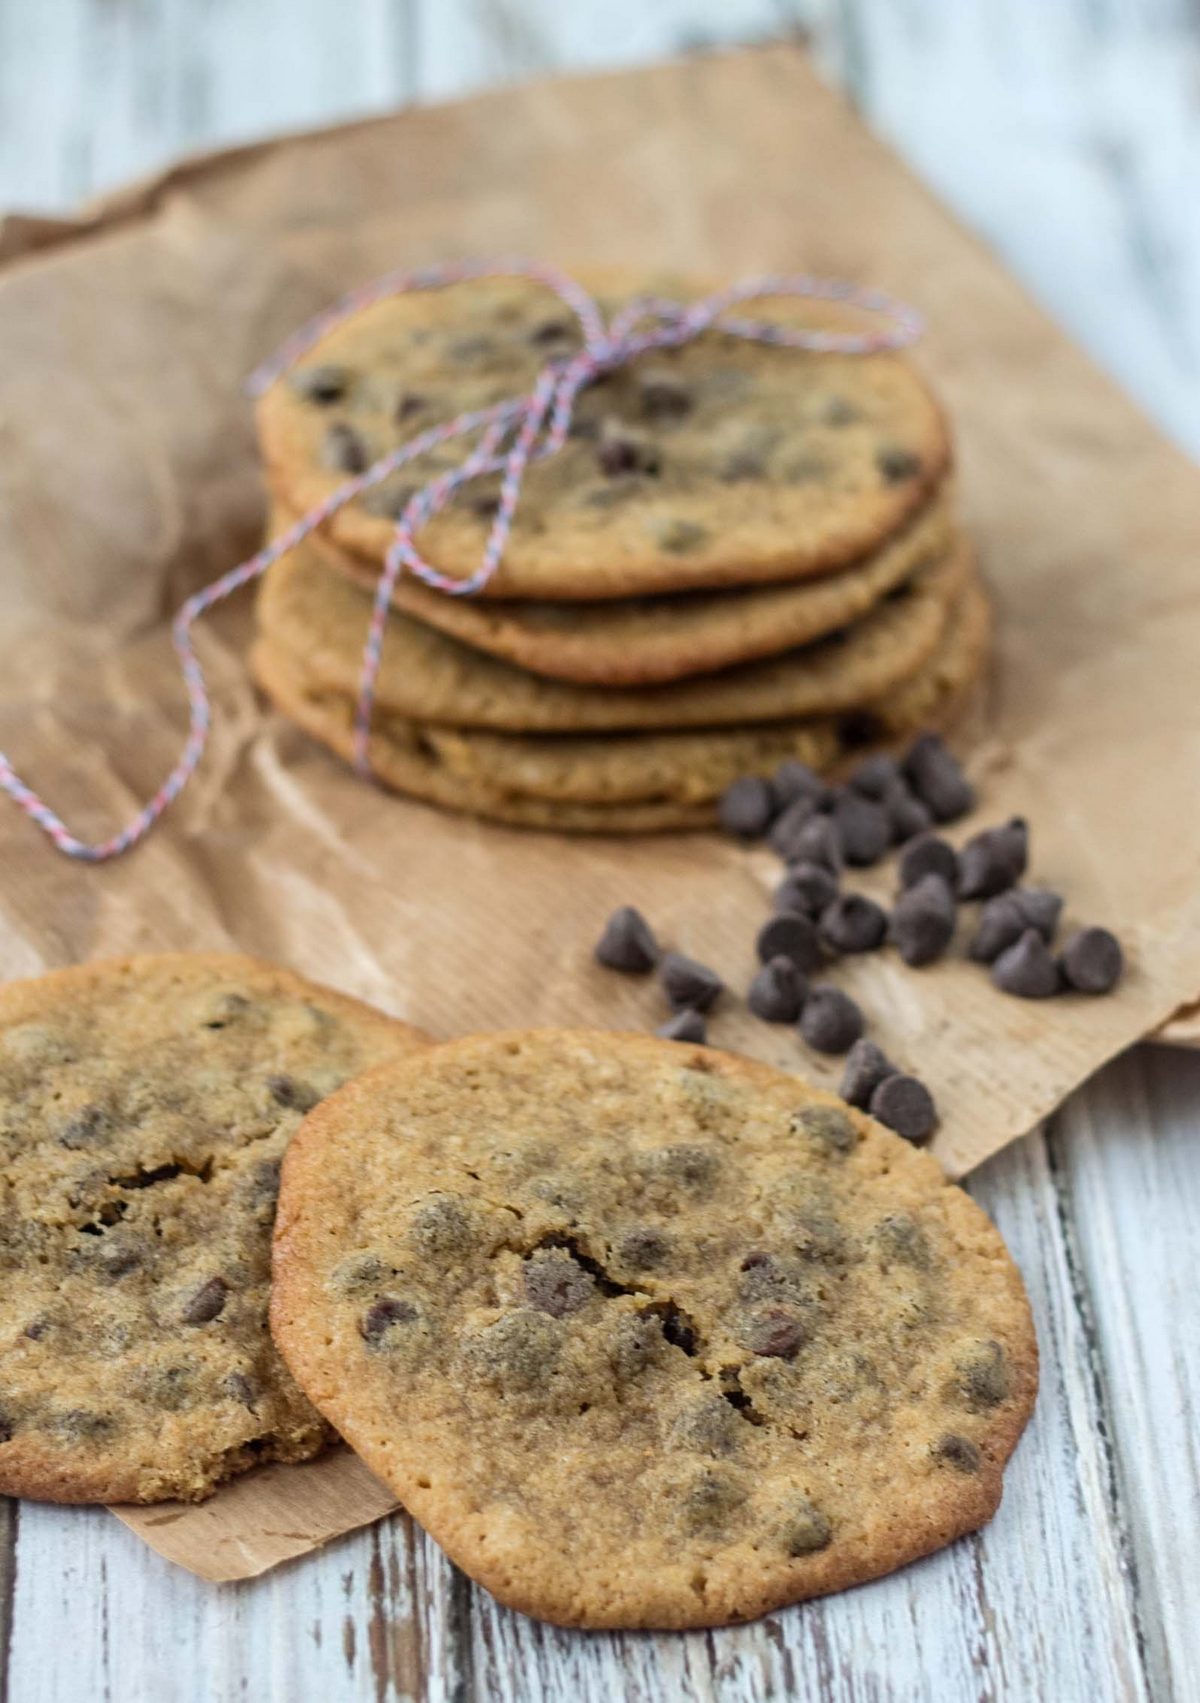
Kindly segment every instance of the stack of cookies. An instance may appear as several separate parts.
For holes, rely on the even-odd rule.
[[[989,610],[954,515],[950,443],[940,408],[910,362],[895,354],[845,355],[782,349],[713,331],[678,349],[645,354],[582,391],[565,448],[528,469],[502,565],[481,596],[455,598],[403,576],[396,586],[378,686],[371,752],[378,776],[402,792],[517,825],[600,832],[707,826],[731,780],[796,758],[823,772],[922,727],[951,725],[983,669]],[[262,397],[258,421],[276,532],[398,445],[460,414],[525,394],[546,361],[571,355],[582,342],[578,322],[551,291],[526,279],[490,278],[385,299],[340,322]],[[362,493],[266,575],[253,665],[259,682],[283,711],[340,754],[349,755],[370,600],[399,515],[416,490],[466,456],[465,440],[453,439]],[[471,480],[416,538],[423,555],[448,577],[465,579],[478,568],[498,502],[498,478]],[[783,298],[754,305],[754,317],[797,328],[861,329],[863,317],[842,306]],[[675,279],[589,279],[607,316],[646,292],[686,299],[701,292]]]

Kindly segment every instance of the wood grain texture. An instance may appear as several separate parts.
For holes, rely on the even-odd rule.
[[[495,1606],[399,1516],[251,1584],[214,1588],[168,1567],[103,1512],[27,1505],[0,1514],[0,1701],[377,1700],[720,1700],[1053,1699],[1058,1703],[1200,1698],[1200,1639],[1193,1599],[1200,1568],[1200,1311],[1195,1301],[1200,1059],[1144,1049],[1106,1071],[1066,1107],[1051,1129],[1001,1154],[972,1181],[973,1192],[997,1219],[1029,1283],[1043,1352],[1042,1396],[992,1527],[894,1578],[736,1630],[676,1637],[577,1636],[538,1626]],[[955,0],[419,0],[0,0],[0,205],[55,211],[180,152],[552,69],[635,62],[682,46],[807,30],[825,72],[848,88],[865,114],[1179,440],[1200,451],[1200,235],[1194,215],[1200,176],[1200,17],[1190,0]]]

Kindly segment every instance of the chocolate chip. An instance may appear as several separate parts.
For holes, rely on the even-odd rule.
[[[671,1427],[670,1440],[676,1446],[714,1455],[727,1455],[736,1448],[742,1423],[733,1408],[718,1393],[694,1401],[678,1415]]]
[[[874,1089],[868,1107],[872,1116],[909,1142],[918,1145],[929,1139],[937,1125],[936,1107],[929,1091],[916,1077],[898,1072],[885,1077]]]
[[[1075,933],[1065,944],[1060,960],[1063,975],[1072,989],[1095,995],[1107,993],[1115,986],[1123,971],[1123,952],[1118,940],[1110,931],[1101,927],[1087,927]]]
[[[636,472],[658,474],[661,463],[661,454],[658,448],[642,434],[633,431],[610,419],[605,419],[601,424],[596,453],[597,462],[603,472],[610,477]]]
[[[632,906],[622,906],[611,914],[594,950],[595,957],[601,965],[628,973],[643,974],[653,969],[660,959],[661,952],[652,930],[640,912]]]
[[[249,1377],[242,1373],[234,1371],[225,1378],[223,1388],[228,1396],[242,1405],[253,1411],[257,1397],[257,1391]]]
[[[359,1331],[364,1340],[373,1346],[379,1345],[394,1326],[413,1323],[418,1317],[418,1309],[413,1303],[405,1299],[384,1295],[366,1311],[359,1323]]]
[[[6,1411],[0,1410],[0,1443],[6,1443],[12,1439],[14,1432],[14,1422],[12,1418]]]
[[[857,953],[873,950],[881,944],[887,932],[888,924],[887,914],[879,904],[863,894],[850,893],[837,896],[823,913],[820,920],[820,938],[830,950],[836,953]]]
[[[707,1042],[707,1028],[705,1018],[698,1010],[684,1008],[655,1029],[656,1036],[673,1041],[703,1045]]]
[[[909,1265],[916,1269],[927,1269],[933,1263],[928,1239],[921,1225],[908,1214],[896,1213],[879,1220],[871,1233],[886,1260],[895,1261]]]
[[[739,449],[731,452],[719,461],[717,467],[717,475],[720,480],[727,483],[736,483],[751,479],[765,478],[768,463],[762,454],[752,449]]]
[[[395,404],[393,411],[393,417],[397,423],[402,423],[410,419],[428,406],[428,399],[419,393],[411,392],[405,392],[400,395]]]
[[[500,498],[498,494],[486,494],[474,497],[470,499],[467,506],[472,514],[480,520],[489,521],[494,519],[499,510],[500,504]]]
[[[1011,1386],[1003,1351],[999,1343],[990,1340],[980,1344],[977,1350],[959,1365],[957,1382],[959,1391],[970,1407],[978,1409],[992,1408],[1007,1399]]]
[[[781,1529],[780,1540],[785,1553],[793,1557],[814,1553],[826,1547],[831,1540],[832,1526],[828,1517],[807,1497],[800,1495],[795,1498]]]
[[[822,958],[816,926],[808,916],[799,913],[779,912],[769,919],[760,929],[756,938],[756,951],[761,964],[781,956],[790,959],[801,971],[809,972],[821,966]]]
[[[897,779],[887,790],[880,801],[888,817],[893,841],[898,844],[903,844],[926,832],[931,828],[933,820],[932,813],[911,791],[904,781]]]
[[[669,952],[661,959],[660,978],[670,1004],[675,1011],[691,1010],[705,1013],[711,1008],[723,990],[724,984],[713,970],[680,952]]]
[[[320,1093],[310,1085],[287,1075],[272,1075],[267,1078],[267,1087],[273,1098],[281,1107],[299,1110],[305,1114],[318,1103],[321,1097]]]
[[[42,1340],[46,1335],[50,1327],[49,1321],[45,1319],[38,1319],[33,1321],[24,1328],[23,1335],[27,1338],[35,1341]]]
[[[860,1008],[844,991],[828,983],[818,983],[811,988],[799,1021],[799,1031],[803,1039],[816,1050],[830,1054],[844,1054],[863,1033],[864,1021]]]
[[[769,833],[768,842],[772,850],[786,861],[792,861],[795,855],[795,847],[800,834],[809,821],[818,815],[818,805],[814,798],[802,794],[790,801],[777,816]]]
[[[643,413],[652,420],[678,420],[692,410],[693,399],[688,387],[671,372],[655,368],[646,371],[637,378],[637,389]]]
[[[1046,998],[1058,993],[1060,985],[1059,969],[1045,942],[1037,931],[1031,928],[1026,930],[1017,941],[999,954],[992,965],[991,980],[1002,991],[1023,998]]]
[[[678,517],[667,516],[651,520],[648,529],[655,543],[662,549],[674,554],[682,554],[697,549],[706,542],[709,536],[707,529],[701,525]]]
[[[1005,950],[1015,944],[1030,925],[1014,892],[1005,892],[988,900],[981,908],[976,928],[968,946],[968,954],[974,961],[991,963]]]
[[[528,1389],[542,1386],[555,1369],[561,1354],[564,1328],[548,1315],[532,1309],[522,1309],[504,1316],[483,1330],[467,1347],[467,1362],[514,1388]]]
[[[135,1239],[122,1237],[113,1233],[104,1236],[96,1255],[96,1261],[103,1276],[110,1280],[117,1280],[143,1265],[144,1251],[142,1244]]]
[[[747,1303],[766,1302],[795,1302],[807,1308],[813,1305],[816,1293],[811,1273],[799,1260],[784,1258],[763,1250],[752,1250],[740,1261],[737,1293],[740,1300]]]
[[[967,813],[974,803],[974,792],[957,760],[937,734],[928,733],[918,737],[908,751],[903,762],[905,776],[916,795],[929,809],[937,822],[949,822]]]
[[[478,364],[488,361],[495,349],[495,341],[485,334],[474,334],[452,340],[448,345],[447,352],[453,360],[467,364]]]
[[[538,1253],[526,1262],[523,1273],[523,1284],[526,1299],[531,1306],[554,1317],[562,1317],[580,1310],[595,1293],[595,1284],[591,1275],[579,1265],[566,1249],[549,1249]]]
[[[857,765],[848,778],[848,785],[855,791],[870,799],[881,801],[886,797],[889,789],[901,782],[900,768],[896,759],[885,753],[877,753],[864,759]]]
[[[765,1307],[745,1316],[737,1333],[740,1344],[758,1357],[791,1359],[803,1344],[807,1335],[804,1325],[797,1317],[780,1307]]]
[[[1028,829],[1024,819],[1014,817],[1001,826],[980,832],[967,841],[959,853],[959,894],[965,898],[989,898],[1013,886],[1025,871],[1028,852]]]
[[[705,1472],[689,1486],[684,1496],[682,1509],[685,1523],[689,1529],[698,1532],[717,1530],[725,1525],[730,1515],[745,1502],[748,1493],[732,1480],[714,1472]]]
[[[348,390],[351,376],[347,368],[330,364],[321,364],[295,369],[289,376],[289,385],[295,392],[306,400],[321,405],[327,405],[341,400]]]
[[[96,1441],[112,1435],[118,1428],[114,1416],[83,1409],[69,1409],[56,1416],[54,1428],[71,1441]]]
[[[833,396],[821,407],[819,418],[823,424],[837,428],[851,424],[862,418],[861,409],[845,397]]]
[[[954,848],[943,838],[935,834],[925,833],[906,846],[900,856],[898,868],[902,889],[913,885],[929,874],[937,875],[947,882],[952,892],[958,889],[958,859]]]
[[[892,834],[891,823],[886,811],[880,804],[851,789],[845,789],[836,798],[832,813],[832,821],[837,831],[840,847],[846,862],[852,866],[867,867],[877,862],[891,844]]]
[[[856,1127],[843,1111],[834,1106],[814,1105],[805,1107],[793,1115],[791,1125],[793,1133],[802,1133],[814,1139],[822,1148],[844,1154],[850,1152],[857,1143]]]
[[[747,995],[747,1006],[754,1015],[765,1021],[779,1023],[794,1023],[800,1015],[809,983],[804,972],[791,957],[777,955],[764,963],[752,980]]]
[[[773,790],[781,805],[787,805],[802,797],[811,799],[818,808],[823,808],[832,798],[831,788],[810,766],[796,759],[787,759],[779,765],[772,779]]]
[[[547,347],[572,341],[574,328],[572,322],[562,319],[546,319],[531,329],[527,340],[536,347]]]
[[[811,815],[791,837],[787,858],[789,863],[816,863],[837,874],[843,866],[842,848],[838,831],[828,815]]]
[[[220,1315],[226,1303],[228,1288],[224,1280],[218,1275],[210,1278],[198,1288],[182,1308],[181,1317],[183,1323],[193,1325],[209,1323]]]
[[[745,838],[757,838],[764,834],[774,818],[776,805],[770,782],[760,776],[746,775],[735,780],[725,789],[719,801],[718,812],[721,827],[729,834]]]
[[[670,1254],[670,1243],[666,1235],[656,1229],[639,1227],[629,1231],[622,1237],[615,1250],[617,1260],[639,1271],[661,1266]]]
[[[618,1320],[611,1341],[609,1352],[615,1370],[624,1377],[634,1376],[661,1356],[664,1346],[662,1321],[656,1313],[623,1314]]]
[[[408,1239],[414,1248],[427,1259],[443,1265],[458,1264],[475,1245],[477,1231],[473,1214],[464,1202],[446,1195],[435,1195],[420,1207],[409,1226]]]
[[[875,1089],[885,1078],[896,1073],[896,1068],[878,1045],[864,1037],[855,1042],[848,1053],[839,1091],[842,1098],[856,1108],[866,1110]]]
[[[838,889],[836,876],[824,866],[808,862],[802,862],[791,867],[788,874],[775,891],[773,902],[775,910],[797,912],[815,919],[823,912],[836,896]]]
[[[976,1473],[981,1467],[981,1453],[977,1445],[959,1434],[948,1433],[943,1435],[933,1447],[933,1454],[936,1459],[963,1473]]]
[[[1035,928],[1048,943],[1053,940],[1063,908],[1063,898],[1057,893],[1048,889],[1023,887],[1014,889],[1011,894],[1028,926]]]
[[[72,1151],[85,1150],[98,1144],[112,1131],[113,1123],[110,1114],[99,1105],[89,1104],[74,1115],[59,1130],[57,1139],[60,1145]]]
[[[949,945],[954,933],[956,920],[956,904],[952,890],[940,874],[930,873],[904,889],[896,899],[889,924],[889,937],[905,963],[913,967],[925,965],[939,958]]]
[[[349,474],[363,473],[370,463],[370,457],[365,443],[360,435],[350,426],[343,422],[336,422],[327,429],[321,451],[322,466],[332,470]]]
[[[877,450],[875,459],[878,470],[887,483],[899,483],[915,477],[921,472],[922,464],[920,457],[910,450],[896,444],[884,444]]]

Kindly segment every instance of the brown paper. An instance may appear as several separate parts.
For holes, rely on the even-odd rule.
[[[998,604],[998,663],[975,759],[988,820],[1016,811],[1032,819],[1035,877],[1068,893],[1071,919],[1111,922],[1127,943],[1131,968],[1118,998],[1031,1005],[995,995],[980,969],[960,960],[909,973],[886,954],[838,970],[889,1051],[930,1080],[944,1116],[934,1151],[958,1175],[1034,1124],[1098,1066],[1200,994],[1200,695],[1200,479],[983,252],[813,78],[796,50],[778,48],[512,92],[192,162],[91,212],[78,228],[9,225],[0,288],[0,558],[3,562],[0,745],[81,834],[107,834],[154,790],[178,752],[186,717],[165,621],[184,596],[248,553],[264,512],[242,377],[290,328],[346,285],[391,267],[472,251],[665,264],[713,275],[792,267],[868,280],[920,304],[932,322],[921,356],[958,425],[965,510]],[[542,1023],[650,1027],[663,1016],[655,988],[596,968],[589,950],[605,914],[620,901],[641,905],[667,941],[716,965],[734,988],[745,987],[775,863],[710,835],[590,842],[490,828],[376,792],[258,703],[243,668],[250,614],[245,601],[208,622],[199,643],[214,694],[215,734],[198,779],[144,848],[103,869],[68,863],[0,799],[0,973],[11,977],[118,951],[237,945],[374,1000],[438,1034]],[[125,1514],[148,1541],[199,1572],[219,1550],[225,1577],[253,1572],[380,1511],[344,1487],[345,1455],[243,1481],[201,1508]],[[729,1001],[711,1038],[832,1083],[838,1071]]]

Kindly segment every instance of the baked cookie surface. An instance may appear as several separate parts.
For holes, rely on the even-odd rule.
[[[206,1496],[219,1481],[262,1461],[306,1459],[326,1444],[328,1428],[298,1390],[272,1345],[267,1328],[270,1239],[281,1154],[306,1110],[353,1074],[423,1047],[420,1033],[359,1003],[272,966],[221,954],[174,954],[97,963],[0,988],[0,1492],[61,1501],[153,1501]]]
[[[579,398],[572,437],[560,453],[528,468],[516,523],[487,596],[562,600],[619,598],[666,591],[790,580],[833,571],[873,550],[922,505],[949,465],[950,447],[940,410],[914,366],[899,355],[844,356],[777,349],[713,331],[677,351],[649,353],[591,386]],[[575,316],[545,287],[519,279],[486,279],[392,298],[369,306],[333,329],[261,398],[258,408],[259,437],[272,489],[293,511],[306,512],[389,450],[462,413],[522,395],[548,359],[571,355],[582,342]],[[466,456],[459,441],[441,446],[332,516],[327,531],[336,544],[378,562],[392,541],[394,518],[415,488]],[[473,482],[418,538],[423,551],[442,572],[463,579],[478,567],[498,486],[495,479]],[[777,299],[754,304],[754,317],[803,328],[861,329],[864,318],[834,304]],[[678,279],[606,273],[591,278],[607,314],[647,290],[685,299],[703,291]]]
[[[970,551],[961,537],[945,555],[933,561],[854,624],[811,645],[709,676],[652,687],[612,689],[547,680],[476,650],[396,610],[390,614],[375,695],[381,709],[423,722],[454,727],[555,734],[764,724],[841,711],[884,696],[913,676],[934,654],[945,633],[950,610],[969,573]],[[301,659],[305,675],[328,689],[357,694],[370,612],[369,600],[302,544],[267,570],[258,602],[258,627],[269,645]]]
[[[355,1082],[310,1115],[286,1157],[275,1238],[272,1332],[302,1389],[464,1570],[511,1606],[564,1625],[686,1628],[739,1620],[882,1574],[981,1525],[998,1506],[1003,1467],[1030,1412],[1036,1387],[1037,1348],[1022,1282],[988,1217],[923,1154],[800,1079],[716,1051],[623,1034],[541,1031],[460,1040]]]
[[[596,686],[652,685],[716,671],[811,643],[862,617],[890,592],[951,548],[954,520],[948,492],[943,488],[897,533],[876,552],[836,574],[785,584],[591,604],[520,603],[446,596],[403,574],[393,590],[393,606],[466,644],[545,677]],[[312,535],[312,547],[324,561],[367,590],[374,591],[380,565],[339,549],[319,534]],[[278,534],[295,517],[283,511],[274,517],[270,535]]]

